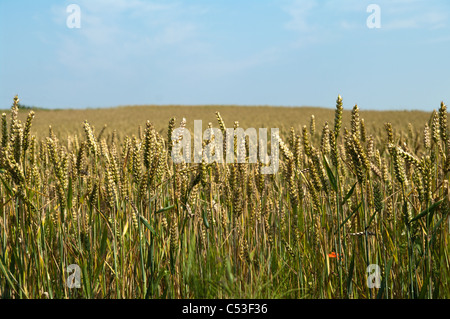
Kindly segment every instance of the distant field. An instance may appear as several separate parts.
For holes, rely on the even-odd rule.
[[[334,120],[334,109],[330,109],[314,107],[299,107],[227,106],[128,106],[112,108],[77,110],[42,110],[36,111],[36,116],[33,123],[32,133],[40,135],[48,133],[49,124],[60,138],[75,134],[83,134],[83,123],[86,119],[98,132],[106,124],[106,135],[116,129],[119,136],[137,134],[137,129],[140,124],[143,128],[148,119],[159,133],[166,131],[169,120],[174,116],[178,123],[184,116],[187,121],[187,127],[193,132],[193,120],[202,120],[204,129],[207,127],[208,122],[212,122],[215,127],[218,127],[214,112],[219,111],[227,125],[232,127],[235,121],[239,121],[240,127],[276,127],[280,129],[282,134],[287,133],[292,126],[297,130],[304,125],[309,126],[311,115],[315,116],[318,133],[326,120],[331,125]],[[391,122],[394,127],[406,127],[410,122],[415,129],[423,130],[424,125],[430,118],[430,112],[412,111],[365,111],[360,105],[361,117],[365,119],[366,128],[370,131],[374,129],[383,129],[384,123]],[[343,119],[344,123],[349,123],[353,105],[344,105]],[[21,110],[19,118],[24,122],[29,110]]]

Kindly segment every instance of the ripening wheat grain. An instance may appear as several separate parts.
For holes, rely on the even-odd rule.
[[[0,298],[186,298],[450,298],[449,238],[449,204],[450,143],[447,124],[447,109],[444,103],[423,124],[408,118],[403,127],[390,115],[388,122],[374,127],[371,116],[356,105],[345,111],[342,96],[337,97],[333,123],[333,110],[325,120],[316,115],[295,119],[285,117],[286,125],[273,137],[280,147],[271,154],[278,157],[280,169],[274,174],[264,174],[262,169],[269,165],[259,157],[255,163],[249,161],[253,142],[248,138],[238,140],[236,135],[228,137],[227,122],[235,129],[246,127],[247,120],[236,113],[211,112],[207,121],[209,130],[203,137],[200,163],[190,163],[191,150],[182,148],[183,140],[194,119],[180,114],[169,114],[161,124],[153,118],[142,123],[128,123],[134,130],[117,129],[108,124],[94,124],[102,130],[97,134],[91,119],[79,122],[79,131],[66,136],[48,123],[43,134],[33,129],[41,114],[33,111],[23,115],[16,95],[9,113],[3,113],[1,119],[0,170]],[[68,278],[67,266],[77,264],[82,270],[81,288],[72,290],[67,284]],[[380,288],[370,288],[367,284],[367,266],[378,264],[383,275]],[[244,158],[245,162],[225,163],[205,160],[206,155],[226,154],[229,146],[233,159]],[[223,135],[223,149],[218,149],[219,132]],[[182,119],[176,131],[177,118]]]

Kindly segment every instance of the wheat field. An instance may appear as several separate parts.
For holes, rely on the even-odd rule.
[[[342,97],[337,97],[335,109],[216,106],[190,107],[173,106],[123,107],[107,110],[21,110],[17,95],[10,110],[2,114],[0,155],[0,297],[18,299],[100,298],[104,299],[143,298],[215,298],[399,299],[408,298],[445,299],[450,297],[449,210],[450,139],[447,124],[447,108],[443,102],[434,112],[386,112],[360,111],[358,104],[344,111]],[[192,130],[194,120],[200,120],[226,134],[225,128],[279,127],[279,170],[274,174],[261,174],[264,163],[176,163],[171,155],[178,142],[170,138],[177,127]],[[239,145],[234,143],[233,155],[241,148],[249,157],[249,145],[248,141]],[[204,148],[214,141],[211,136],[203,142]]]

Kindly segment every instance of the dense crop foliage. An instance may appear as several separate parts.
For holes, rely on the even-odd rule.
[[[30,111],[24,124],[18,118],[18,99],[16,96],[9,116],[2,114],[0,156],[0,297],[5,298],[450,298],[449,217],[449,198],[450,142],[447,125],[447,110],[444,102],[420,128],[398,127],[386,122],[383,132],[368,129],[357,105],[352,108],[349,124],[344,123],[342,98],[337,99],[334,121],[319,123],[313,115],[308,125],[280,131],[279,146],[280,170],[272,175],[261,174],[262,163],[173,163],[171,152],[175,145],[170,138],[173,130],[187,125],[185,119],[168,118],[165,131],[157,130],[150,121],[134,135],[99,132],[86,120],[82,125],[84,136],[74,134],[60,140],[50,126],[47,136],[31,134],[35,113]],[[70,288],[68,265],[79,265],[81,282],[79,288]],[[378,265],[380,281],[371,289],[366,280],[375,274],[367,272],[369,265]],[[217,127],[225,134],[225,127],[240,127],[240,122],[226,123],[217,111]],[[234,153],[239,148],[248,152],[249,145],[234,143]],[[207,146],[215,136],[211,136],[202,145]]]

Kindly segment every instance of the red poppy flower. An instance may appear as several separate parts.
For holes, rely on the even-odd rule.
[[[337,252],[332,252],[328,254],[328,257],[331,258],[337,258],[341,259],[343,257],[338,256],[340,255],[335,253]]]

